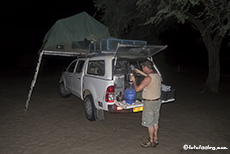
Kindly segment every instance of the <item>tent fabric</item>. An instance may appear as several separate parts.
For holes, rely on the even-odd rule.
[[[61,19],[57,21],[56,22],[47,33],[43,41],[43,50],[51,51],[72,52],[79,52],[81,48],[82,49],[84,50],[88,50],[90,41],[97,41],[103,39],[109,38],[110,34],[108,28],[94,18],[89,15],[85,12],[80,13],[67,18]]]
[[[71,56],[78,56],[82,54],[84,55],[88,53],[89,49],[89,45],[90,41],[98,41],[104,39],[109,38],[110,36],[108,28],[89,15],[85,12],[83,12],[76,15],[66,18],[57,21],[51,28],[47,33],[44,38],[42,47],[39,51],[39,57],[35,72],[34,77],[32,81],[25,106],[25,112],[29,111],[28,110],[30,100],[32,95],[33,89],[36,83],[38,74],[40,67],[43,55],[48,55]]]

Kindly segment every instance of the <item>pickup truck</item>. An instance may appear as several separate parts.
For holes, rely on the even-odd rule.
[[[60,80],[60,86],[59,86],[61,97],[67,97],[72,94],[80,98],[84,101],[84,106],[86,118],[91,121],[99,120],[103,120],[105,118],[104,111],[113,112],[138,112],[143,110],[143,101],[141,97],[138,98],[138,94],[135,102],[131,104],[126,103],[124,99],[124,94],[125,90],[129,85],[129,73],[134,73],[136,77],[138,84],[141,82],[144,77],[139,74],[135,74],[132,69],[131,65],[135,67],[140,69],[140,62],[145,60],[148,58],[152,59],[151,57],[162,50],[166,48],[166,46],[155,46],[139,44],[123,44],[118,43],[112,52],[109,48],[104,50],[100,49],[100,52],[95,51],[95,47],[92,52],[86,56],[80,57],[73,61],[62,74]],[[170,102],[175,100],[174,95],[169,98],[165,98],[161,101],[166,102]],[[155,64],[154,63],[154,67],[160,75],[160,73]]]

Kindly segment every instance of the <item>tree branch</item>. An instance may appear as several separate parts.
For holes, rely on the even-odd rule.
[[[205,26],[200,20],[196,18],[197,17],[192,14],[188,12],[187,13],[188,19],[187,20],[193,24],[195,25],[202,35],[204,34],[205,30]]]

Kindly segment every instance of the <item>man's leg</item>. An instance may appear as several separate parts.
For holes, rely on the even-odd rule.
[[[153,128],[154,132],[154,136],[153,141],[157,142],[158,138],[158,124],[154,124]]]
[[[148,127],[149,136],[150,138],[150,142],[153,142],[154,141],[154,137],[155,131],[154,130],[154,126],[150,127]]]

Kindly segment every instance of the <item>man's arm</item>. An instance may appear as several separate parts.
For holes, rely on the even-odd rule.
[[[151,77],[150,76],[146,76],[139,86],[136,84],[136,81],[134,76],[132,74],[131,79],[133,81],[135,90],[137,92],[141,91],[151,83]]]
[[[146,74],[142,71],[138,69],[135,69],[135,72],[140,74],[146,77],[148,75]]]

